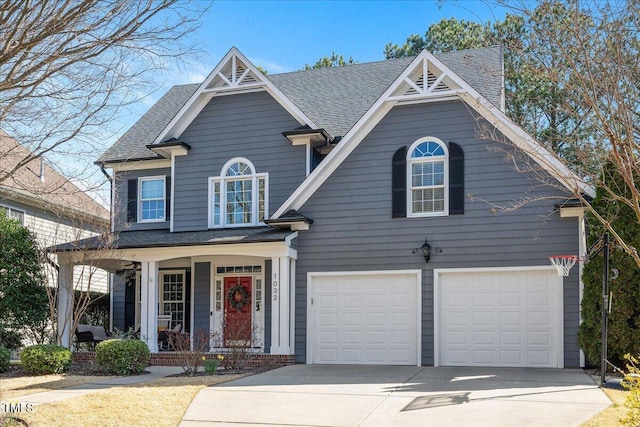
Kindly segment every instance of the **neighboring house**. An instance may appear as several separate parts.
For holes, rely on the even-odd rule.
[[[0,131],[0,177],[11,174],[0,182],[0,209],[4,209],[10,217],[19,221],[34,234],[39,245],[45,247],[92,236],[109,229],[109,211],[94,200],[40,158],[35,158],[29,150],[4,132]],[[73,288],[108,293],[108,272],[101,270],[97,270],[89,265],[75,267],[76,282]],[[56,255],[50,255],[53,264],[44,265],[49,286],[57,286]],[[91,280],[87,279],[91,272]],[[20,165],[26,160],[26,164]]]
[[[158,316],[169,316],[171,327],[179,324],[187,331],[223,331],[244,321],[259,327],[258,352],[288,356],[301,363],[562,367],[582,364],[576,341],[582,288],[577,267],[563,279],[550,264],[547,256],[558,253],[584,254],[582,207],[555,208],[578,190],[590,196],[594,191],[504,115],[502,49],[494,47],[436,55],[424,51],[418,57],[264,76],[238,49],[232,48],[202,84],[174,86],[97,161],[111,170],[114,178],[112,213],[113,248],[95,251],[105,267],[117,273],[113,289],[113,324],[120,329],[139,326],[152,351],[157,351]],[[78,261],[65,244],[56,247],[68,281],[68,265]],[[428,263],[419,248],[431,246]],[[530,199],[517,209],[501,209],[521,202]],[[80,244],[91,246],[92,238]]]

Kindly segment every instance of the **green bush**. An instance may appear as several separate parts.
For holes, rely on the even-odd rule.
[[[640,371],[638,359],[628,354],[624,356],[627,361],[627,372],[622,383],[623,386],[630,391],[625,401],[625,405],[628,409],[627,415],[625,419],[621,420],[625,425],[637,426],[640,425]]]
[[[7,349],[3,347],[0,347],[0,372],[3,372],[9,367],[10,363],[10,350]]]
[[[99,343],[96,347],[96,360],[105,370],[111,373],[119,375],[125,375],[143,372],[150,360],[150,353],[147,345],[143,342],[139,340],[125,339],[111,339]]]
[[[24,348],[20,356],[23,368],[27,371],[34,374],[44,374],[61,373],[67,370],[72,361],[72,355],[70,351],[64,347],[55,345],[35,345]]]

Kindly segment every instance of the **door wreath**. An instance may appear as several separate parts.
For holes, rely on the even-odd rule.
[[[228,291],[227,298],[230,306],[234,308],[239,312],[241,312],[244,306],[250,303],[249,297],[245,289],[242,285],[238,284],[232,288]]]

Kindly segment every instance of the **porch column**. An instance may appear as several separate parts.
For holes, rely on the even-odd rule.
[[[271,341],[270,354],[292,354],[292,350],[290,329],[290,323],[292,307],[290,303],[291,287],[291,258],[287,257],[274,257],[272,260],[272,295]]]
[[[57,341],[62,346],[71,349],[72,340],[73,314],[73,299],[74,301],[73,285],[74,265],[69,262],[60,262],[58,274],[57,309]]]
[[[158,305],[158,285],[157,281],[158,275],[158,263],[154,261],[141,262],[141,339],[146,342],[151,352],[158,352],[157,341],[157,327]]]

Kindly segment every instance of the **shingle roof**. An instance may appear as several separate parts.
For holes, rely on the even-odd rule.
[[[334,136],[343,136],[365,113],[402,72],[414,58],[402,58],[390,60],[358,64],[340,67],[306,70],[266,76],[279,89],[319,127],[325,129]],[[153,141],[198,88],[198,83],[173,87],[110,148],[98,159],[98,163],[113,162],[136,159],[157,158],[156,154],[144,147]],[[501,108],[503,87],[502,48],[496,46],[486,48],[466,50],[435,55],[441,61],[493,104]]]
[[[173,118],[199,86],[199,84],[175,85],[164,95],[124,134],[119,138],[117,142],[98,158],[97,163],[153,158],[160,158],[157,154],[146,148],[148,144],[152,143],[164,128]]]
[[[80,219],[98,220],[106,224],[109,220],[109,211],[45,162],[41,164],[41,158],[35,158],[24,165],[13,171],[17,164],[32,155],[29,150],[4,132],[0,130],[0,152],[4,154],[0,159],[0,176],[10,172],[12,173],[0,183],[0,196],[40,207],[54,213]],[[43,180],[39,177],[43,171]]]
[[[268,227],[255,227],[253,228],[238,228],[183,232],[171,232],[167,230],[156,230],[128,231],[120,233],[112,233],[102,236],[96,236],[47,248],[51,252],[62,252],[78,250],[121,249],[157,247],[212,245],[284,241],[291,233],[291,231],[281,231]]]

